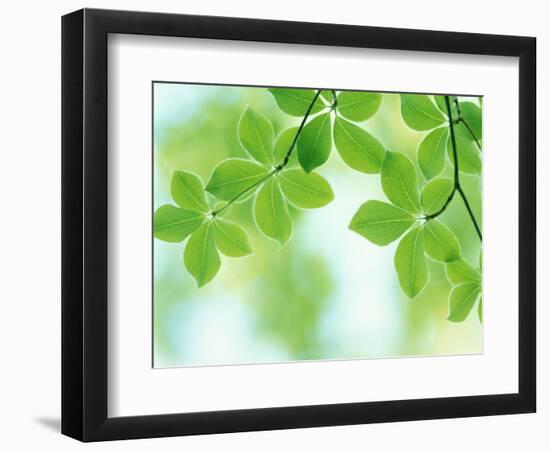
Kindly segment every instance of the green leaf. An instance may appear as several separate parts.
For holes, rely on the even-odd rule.
[[[472,137],[470,133],[470,140],[481,139],[482,135],[482,112],[480,107],[473,103],[469,101],[460,102],[460,107],[463,119],[469,126],[473,132],[474,136]]]
[[[331,122],[329,113],[325,113],[319,115],[307,123],[304,127],[297,143],[298,159],[303,169],[308,173],[317,167],[325,163],[330,155],[332,143],[331,136]]]
[[[336,117],[334,127],[334,138],[337,149],[341,157],[347,165],[356,170],[366,173],[376,173],[380,172],[385,153],[384,147],[375,137],[356,125],[344,119]]]
[[[422,228],[423,230],[423,243],[425,251],[432,259],[443,262],[451,262],[460,259],[461,254],[460,247],[457,239],[450,229],[436,219],[429,220]]]
[[[454,126],[458,160],[459,164],[459,170],[462,172],[472,174],[481,174],[481,154],[475,143],[470,140],[469,133],[463,123],[459,123]],[[449,138],[448,143],[449,155],[454,164],[453,146],[451,138]]]
[[[436,178],[427,183],[422,189],[421,198],[422,209],[425,214],[434,214],[441,210],[450,196],[453,190],[453,181],[447,178]]]
[[[261,231],[267,236],[277,241],[281,247],[287,242],[291,235],[292,231],[292,224],[288,210],[287,204],[281,192],[279,184],[278,178],[272,178],[266,181],[256,197],[254,209],[256,223]]]
[[[334,194],[330,185],[322,176],[316,173],[307,174],[301,169],[290,169],[281,171],[279,178],[281,189],[289,201],[295,206],[299,208],[320,208],[331,202],[334,198]]]
[[[480,298],[478,305],[478,317],[480,322],[482,323],[483,321],[483,313],[482,298]]]
[[[449,132],[447,127],[441,127],[432,131],[424,137],[418,148],[417,155],[420,168],[427,180],[429,180],[440,174],[444,167],[445,163],[445,154]]]
[[[177,205],[184,209],[204,212],[208,211],[203,185],[201,179],[192,173],[184,171],[175,171],[172,176],[171,185],[171,195]]]
[[[224,200],[231,200],[241,193],[247,190],[251,191],[257,187],[258,183],[269,175],[269,170],[265,167],[249,160],[231,158],[221,162],[216,166],[206,187],[206,190],[218,198]]]
[[[271,122],[265,117],[248,106],[241,116],[238,125],[238,134],[239,140],[242,146],[248,153],[252,157],[259,162],[265,164],[272,164],[274,161],[273,147],[274,133]]]
[[[384,159],[381,172],[381,182],[383,190],[387,197],[394,205],[411,212],[415,213],[420,211],[420,205],[416,172],[413,164],[408,157],[403,154],[387,151]]]
[[[430,130],[440,125],[445,121],[444,117],[431,99],[427,95],[413,94],[401,94],[401,112],[403,119],[408,126],[413,129],[419,131]]]
[[[450,295],[450,311],[448,320],[454,322],[460,322],[465,320],[473,307],[481,291],[481,286],[477,283],[464,283],[453,288]]]
[[[422,231],[420,227],[416,227],[407,233],[402,239],[398,245],[394,259],[394,263],[402,290],[410,298],[414,298],[423,288],[426,284],[428,279],[428,272],[426,260],[424,253],[422,239]]]
[[[288,129],[281,132],[276,139],[274,147],[274,151],[275,163],[278,164],[282,163],[293,142],[298,131],[298,127],[293,127]],[[295,166],[297,163],[297,153],[294,148],[288,162],[287,167],[291,166]]]
[[[447,277],[451,283],[456,285],[469,282],[480,283],[481,281],[481,276],[480,272],[475,269],[468,263],[464,260],[461,260],[446,264],[446,271]]]
[[[190,274],[194,277],[199,288],[203,286],[213,279],[219,270],[221,264],[219,254],[215,244],[212,225],[209,221],[195,231],[188,240],[184,253],[184,264]]]
[[[243,228],[236,224],[216,217],[212,224],[214,231],[215,242],[220,252],[229,257],[241,257],[250,254],[252,252],[247,235]]]
[[[155,211],[153,221],[154,236],[159,239],[168,242],[181,242],[201,225],[205,218],[204,214],[194,211],[182,209],[171,205],[162,205]]]
[[[316,90],[302,89],[270,88],[269,91],[274,97],[277,104],[281,110],[290,115],[300,117],[305,115],[316,93]],[[317,113],[318,112],[325,108],[325,107],[320,99],[318,99],[312,109],[311,114]]]
[[[360,122],[365,121],[373,116],[378,109],[382,100],[382,96],[380,93],[362,92],[349,92],[345,91],[338,94],[337,110],[342,116],[350,120]]]
[[[448,116],[448,112],[444,95],[434,95],[434,99],[436,104],[441,111],[446,115],[444,116]],[[456,117],[456,109],[455,102],[456,96],[449,96],[450,103],[451,109],[451,114],[453,114],[453,117]]]
[[[414,224],[416,220],[414,216],[407,212],[390,204],[374,200],[370,200],[363,204],[354,215],[349,226],[351,230],[359,234],[375,244],[383,246],[392,242],[398,238]]]

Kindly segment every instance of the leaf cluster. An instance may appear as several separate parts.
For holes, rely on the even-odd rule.
[[[371,134],[359,126],[356,122],[363,122],[371,118],[377,111],[382,100],[382,94],[369,92],[352,92],[344,91],[337,93],[333,91],[323,91],[311,112],[314,116],[305,125],[297,141],[297,154],[299,163],[305,172],[309,173],[326,162],[331,154],[333,141],[342,160],[350,167],[363,173],[379,173],[385,152],[381,143]],[[315,90],[303,90],[274,88],[269,90],[274,97],[281,110],[292,116],[303,116],[315,94]],[[295,97],[298,97],[304,101],[298,102]]]
[[[481,275],[472,268],[469,281],[456,276],[458,268],[470,267],[463,258],[459,241],[451,230],[438,218],[445,210],[459,187],[458,174],[454,180],[441,176],[446,164],[456,165],[456,173],[461,172],[477,175],[481,174],[481,156],[477,146],[481,137],[481,109],[471,102],[460,102],[454,97],[450,116],[454,111],[460,119],[452,123],[444,96],[415,95],[403,94],[401,98],[401,115],[406,125],[416,131],[427,132],[417,148],[416,160],[425,181],[421,187],[415,164],[406,155],[388,151],[385,155],[380,173],[382,189],[390,203],[370,199],[362,205],[351,220],[349,228],[375,244],[383,246],[402,238],[397,246],[394,258],[394,264],[402,290],[410,298],[416,297],[428,283],[429,276],[427,258],[446,264],[449,280],[455,286],[449,297],[450,321],[461,321],[466,318],[481,292]],[[459,116],[459,111],[467,112],[466,116]],[[450,136],[453,131],[455,136],[454,143]],[[471,274],[477,273],[477,278]],[[455,153],[458,161],[454,160]]]
[[[182,242],[189,236],[184,252],[184,265],[200,287],[211,281],[219,271],[221,264],[220,253],[230,257],[241,257],[252,253],[246,230],[239,225],[225,219],[224,215],[233,203],[246,201],[252,198],[255,222],[262,233],[277,242],[282,247],[292,235],[292,222],[288,206],[305,209],[322,207],[334,199],[334,194],[328,182],[318,173],[307,173],[295,164],[281,164],[293,144],[297,129],[285,130],[275,138],[272,124],[265,116],[248,107],[241,116],[237,127],[239,142],[248,155],[249,159],[231,158],[221,161],[214,169],[205,187],[198,176],[190,172],[178,171],[173,173],[171,184],[171,196],[177,206],[169,204],[160,206],[154,213],[154,234],[156,238],[168,242]],[[211,207],[215,200],[226,202],[218,207]]]

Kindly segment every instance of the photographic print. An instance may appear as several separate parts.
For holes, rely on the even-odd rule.
[[[152,207],[153,273],[153,368],[213,365],[472,354],[483,353],[482,248],[482,97],[434,93],[394,93],[316,88],[259,87],[197,84],[153,81],[153,203]]]

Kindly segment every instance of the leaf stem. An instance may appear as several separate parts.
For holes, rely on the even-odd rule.
[[[454,186],[451,192],[443,206],[436,212],[431,214],[427,215],[424,216],[425,220],[430,220],[435,218],[442,214],[446,209],[453,199],[455,194],[457,190],[456,186]]]
[[[216,210],[211,212],[211,216],[216,216],[244,195],[259,185],[264,183],[267,179],[274,175],[278,170],[273,170],[267,175],[235,196],[220,208]]]
[[[300,135],[311,112],[313,107],[322,90],[318,90],[312,100],[295,135],[293,140],[282,162],[267,175],[239,193],[218,209],[211,212],[212,217],[214,217],[220,213],[247,193],[263,183],[268,179],[283,169],[289,162],[293,150]]]
[[[471,219],[473,223],[479,238],[481,242],[482,240],[482,236],[481,231],[478,224],[477,223],[471,207],[463,190],[461,186],[459,185],[457,189],[463,201]]]
[[[333,96],[333,102],[331,106],[332,111],[333,110],[336,110],[338,103],[338,98],[335,90],[331,90],[331,92]]]
[[[469,133],[470,134],[479,150],[481,151],[481,146],[472,129],[470,126],[463,117],[459,117],[456,121],[460,122],[465,125],[466,128]]]
[[[461,196],[480,241],[482,241],[482,233],[473,213],[473,211],[460,183],[459,174],[459,163],[457,153],[457,149],[454,125],[450,104],[449,96],[445,96],[445,101],[449,119],[450,133],[454,166],[454,178],[453,189],[445,203],[437,212],[425,216],[426,220],[434,219],[444,212],[453,199],[456,192]],[[461,115],[457,100],[455,98],[455,102],[457,106],[457,112]]]
[[[279,171],[287,165],[291,156],[296,143],[310,114],[312,109],[320,94],[322,90],[318,90],[314,96],[305,114],[299,127],[289,148],[282,162],[277,167],[277,171]]]
[[[482,150],[481,146],[473,131],[473,130],[467,122],[462,115],[462,113],[459,102],[457,98],[458,97],[454,97],[454,101],[457,111],[459,117],[457,119],[457,123],[463,123],[469,133],[473,139],[476,145],[480,151]]]

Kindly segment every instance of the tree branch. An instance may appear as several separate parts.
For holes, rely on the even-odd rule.
[[[283,168],[288,164],[290,158],[296,143],[310,114],[312,109],[320,94],[322,90],[318,90],[312,100],[304,116],[300,125],[290,146],[281,164],[277,167],[277,171],[279,171]]]
[[[435,218],[444,212],[453,199],[456,192],[461,196],[480,241],[482,241],[482,233],[473,213],[472,209],[460,183],[459,174],[459,163],[457,154],[457,150],[454,126],[450,104],[449,96],[445,96],[445,101],[449,119],[451,141],[454,166],[454,177],[453,190],[440,210],[435,213],[424,216],[427,221]],[[457,100],[454,101],[457,103],[457,111],[460,113]]]
[[[457,189],[463,201],[471,219],[474,225],[476,232],[477,233],[480,240],[481,242],[482,240],[482,236],[481,231],[478,224],[477,223],[474,215],[470,205],[465,194],[460,185],[459,185]]]

